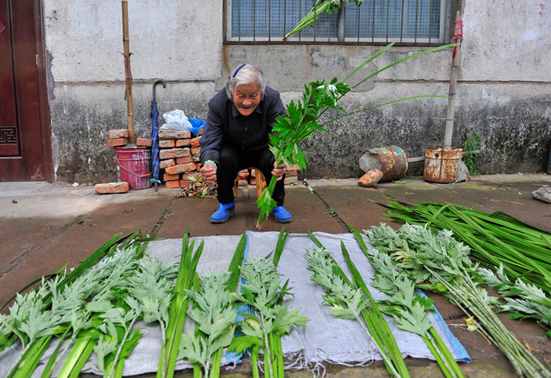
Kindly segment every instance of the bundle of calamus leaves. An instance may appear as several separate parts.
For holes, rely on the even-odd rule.
[[[300,145],[305,140],[315,133],[324,130],[320,120],[323,114],[330,110],[342,112],[345,110],[338,103],[345,95],[358,86],[375,77],[380,73],[402,63],[416,59],[422,56],[452,48],[452,44],[422,49],[412,53],[406,54],[396,60],[386,63],[366,73],[362,73],[372,62],[381,57],[394,45],[392,43],[377,50],[350,72],[344,79],[318,80],[306,83],[301,100],[291,100],[287,106],[287,114],[278,117],[275,121],[270,135],[269,146],[275,158],[276,165],[296,165],[303,171],[307,165],[307,159]],[[265,221],[277,204],[272,197],[277,178],[273,175],[270,181],[257,200],[259,211],[257,222],[257,229]],[[354,84],[348,84],[349,80],[356,80]],[[428,96],[415,96],[414,99]],[[410,98],[402,98],[406,100]]]

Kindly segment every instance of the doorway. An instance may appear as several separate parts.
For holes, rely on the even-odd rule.
[[[51,136],[45,70],[44,35],[42,27],[42,15],[41,0],[0,0],[0,181],[53,181],[53,169],[51,147]]]

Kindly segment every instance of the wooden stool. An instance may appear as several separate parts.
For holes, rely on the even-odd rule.
[[[255,169],[255,175],[256,193],[257,199],[267,185],[266,181],[262,173],[257,169]],[[235,180],[233,190],[234,194],[234,198],[238,196],[239,178],[239,174],[238,176]],[[251,169],[254,169],[254,167],[250,167],[249,169],[248,167],[249,173],[249,178]]]

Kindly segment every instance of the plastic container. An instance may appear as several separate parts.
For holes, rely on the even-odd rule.
[[[150,179],[149,181],[150,173],[149,169],[150,161],[150,150],[143,148],[116,148],[116,155],[119,167],[119,180],[128,182],[130,188],[136,190],[150,188]]]
[[[192,134],[193,137],[197,136],[202,128],[206,125],[206,121],[202,119],[198,118],[188,118],[188,119],[191,124],[191,128],[190,130]]]

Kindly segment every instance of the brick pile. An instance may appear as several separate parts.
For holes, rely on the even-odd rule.
[[[210,194],[213,188],[209,187],[204,181],[199,171],[201,167],[200,160],[200,143],[201,135],[193,138],[189,131],[182,131],[162,130],[159,132],[160,164],[162,179],[166,187],[172,189],[181,188],[185,196],[205,195]]]
[[[113,129],[108,131],[108,136],[107,143],[108,147],[117,148],[125,147],[128,143],[128,129]],[[147,138],[138,137],[136,143],[136,147],[147,148],[151,148],[151,139]]]
[[[241,170],[238,174],[238,186],[243,187],[249,185],[256,185],[256,173],[254,168],[249,168],[251,169],[247,169]],[[288,166],[286,172],[285,181],[285,185],[289,186],[290,185],[294,185],[298,184],[298,175],[299,171],[297,166]]]

